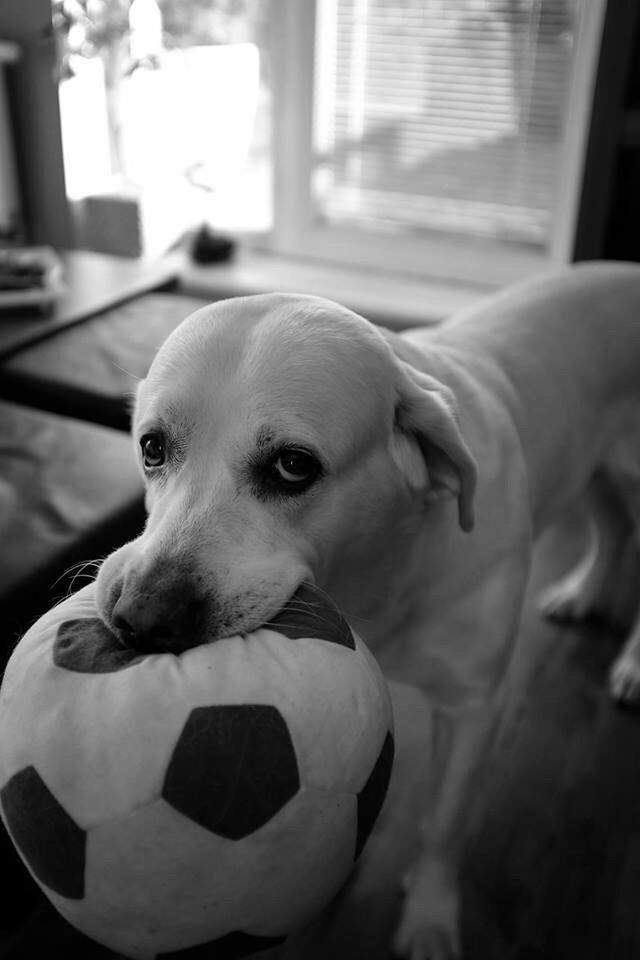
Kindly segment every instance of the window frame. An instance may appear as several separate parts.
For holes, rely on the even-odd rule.
[[[581,194],[585,159],[607,0],[584,0],[583,17],[575,42],[575,55],[566,112],[573,122],[567,123],[561,153],[557,208],[548,249],[537,249],[486,239],[440,234],[429,236],[388,235],[367,230],[314,222],[311,188],[314,130],[313,108],[317,79],[315,72],[316,24],[319,0],[273,0],[271,57],[273,84],[274,175],[273,190],[274,225],[266,245],[272,252],[286,256],[299,256],[351,267],[380,270],[493,287],[572,261]]]

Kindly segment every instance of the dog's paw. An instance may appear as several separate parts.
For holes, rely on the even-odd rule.
[[[459,900],[455,882],[442,864],[432,862],[418,865],[405,881],[405,895],[401,917],[394,940],[393,948],[395,956],[404,960],[459,960],[461,953],[459,934]]]
[[[538,609],[545,618],[552,621],[564,623],[581,621],[599,612],[600,600],[592,586],[583,578],[572,574],[543,590],[537,601]]]
[[[613,664],[609,674],[609,689],[612,697],[617,701],[626,705],[640,707],[640,665],[633,654],[624,651]]]
[[[423,923],[418,926],[408,926],[404,919],[394,941],[394,957],[404,960],[459,960],[460,954],[457,936],[453,931]]]

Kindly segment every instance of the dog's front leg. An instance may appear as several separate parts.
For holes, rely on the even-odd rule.
[[[473,786],[487,753],[494,724],[494,708],[489,703],[457,710],[436,708],[434,713],[432,751],[427,760],[429,767],[429,796],[425,815],[420,825],[421,843],[416,861],[405,882],[405,897],[400,921],[394,943],[394,952],[408,960],[450,960],[460,956],[458,869],[467,832],[469,806]]]

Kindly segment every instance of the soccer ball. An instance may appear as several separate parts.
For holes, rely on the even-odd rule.
[[[133,958],[178,957],[198,946],[211,945],[210,957],[235,957],[273,946],[317,914],[340,889],[360,854],[384,801],[393,759],[392,713],[386,685],[375,661],[335,607],[313,588],[306,585],[270,624],[251,633],[192,648],[181,654],[144,655],[122,647],[97,616],[92,584],[47,613],[22,639],[9,662],[0,694],[0,808],[4,822],[23,861],[50,901],[71,924],[108,947]]]

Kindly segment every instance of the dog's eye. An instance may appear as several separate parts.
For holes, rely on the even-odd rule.
[[[281,452],[272,462],[271,471],[271,479],[289,487],[308,487],[318,475],[320,468],[317,459],[305,450],[291,449]]]
[[[159,434],[155,433],[150,433],[145,435],[141,438],[140,443],[144,467],[148,469],[156,468],[162,466],[165,460],[165,445],[163,437]]]

